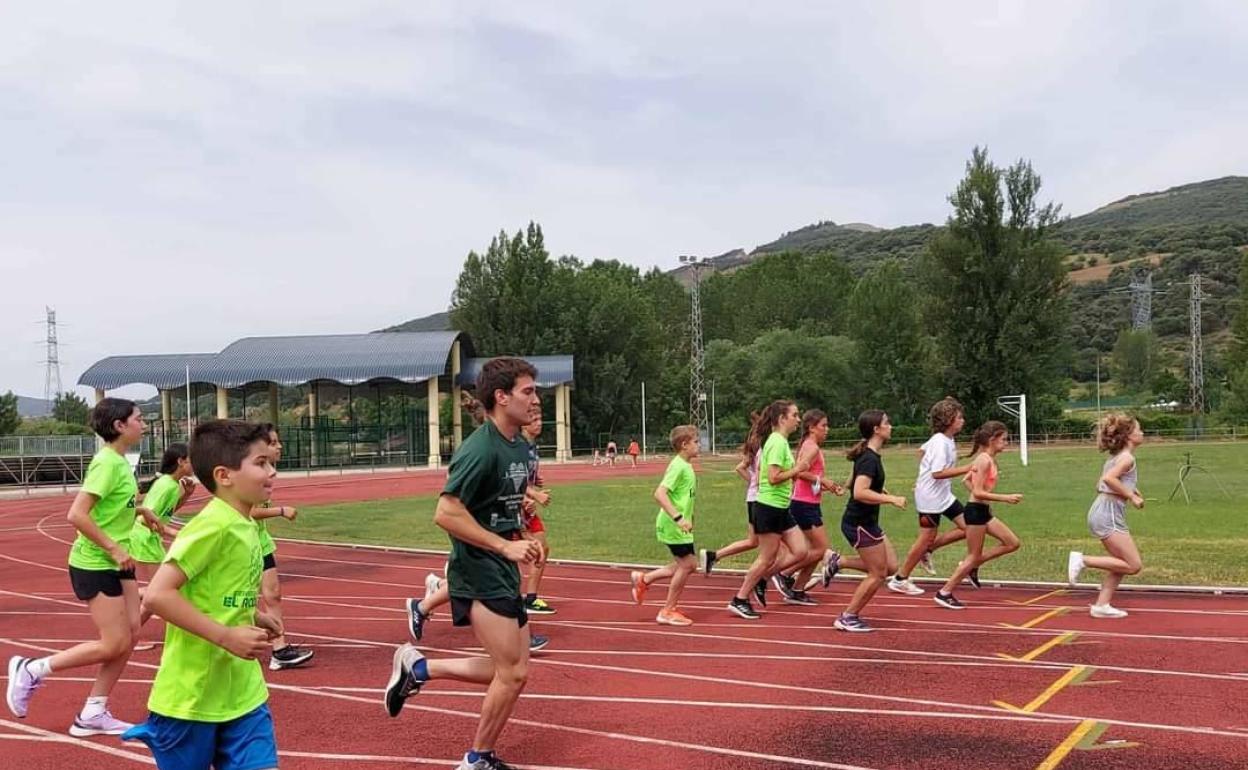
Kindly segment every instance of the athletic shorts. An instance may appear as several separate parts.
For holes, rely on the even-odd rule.
[[[977,502],[971,502],[966,504],[964,511],[964,520],[967,525],[982,526],[986,525],[994,518],[989,505]]]
[[[747,516],[748,524],[752,527],[754,526],[755,518],[756,501],[750,500],[746,502]]]
[[[267,703],[236,719],[219,723],[184,720],[151,713],[146,721],[127,730],[121,737],[123,741],[134,740],[141,741],[149,747],[158,767],[182,770],[258,770],[278,767],[278,758],[272,717]]]
[[[524,529],[531,533],[543,533],[546,531],[540,515],[535,513],[531,516],[524,519],[523,524]]]
[[[455,597],[450,597],[453,625],[459,627],[471,626],[471,609],[474,602],[478,602],[491,612],[500,616],[515,619],[518,623],[519,627],[523,628],[528,622],[527,611],[522,598],[518,596],[492,599],[476,599]]]
[[[693,556],[696,552],[694,544],[690,543],[683,543],[681,544],[665,544],[673,556],[678,559],[687,556]]]
[[[850,545],[857,550],[878,545],[884,541],[884,532],[876,522],[857,524],[843,517],[841,524],[842,534]]]
[[[820,504],[794,500],[790,504],[790,512],[798,527],[805,531],[824,525]]]
[[[1104,540],[1116,532],[1129,533],[1125,514],[1126,504],[1123,499],[1104,494],[1099,494],[1088,512],[1087,521],[1090,532],[1099,539]]]
[[[919,526],[922,528],[938,528],[941,516],[947,517],[952,522],[956,522],[957,517],[964,514],[964,508],[962,504],[959,500],[955,499],[944,511],[937,513],[919,512]]]
[[[122,580],[135,581],[135,570],[88,570],[75,567],[71,565],[68,568],[70,580],[75,596],[82,601],[89,601],[100,594],[110,597],[118,597],[123,595]]]
[[[777,534],[785,532],[798,525],[788,508],[777,508],[756,500],[754,511],[754,529],[757,534]]]
[[[270,553],[263,556],[263,571],[273,570],[277,568],[277,565],[274,553]]]

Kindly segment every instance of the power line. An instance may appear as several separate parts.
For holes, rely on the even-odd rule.
[[[1205,410],[1204,375],[1203,368],[1203,344],[1201,324],[1201,303],[1203,296],[1200,273],[1193,273],[1190,278],[1189,284],[1190,288],[1189,311],[1190,341],[1189,376],[1191,409],[1194,414],[1202,414]]]

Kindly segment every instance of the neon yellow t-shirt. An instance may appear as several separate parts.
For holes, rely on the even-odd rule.
[[[261,519],[256,521],[262,556],[268,556],[276,552],[276,544],[267,528],[267,519]],[[262,507],[269,508],[273,507],[271,501],[266,501]]]
[[[696,493],[696,477],[692,465],[682,456],[676,455],[670,462],[660,485],[666,489],[673,506],[688,522],[693,523],[693,504]],[[659,541],[665,544],[691,544],[695,541],[693,533],[683,531],[667,512],[660,508],[656,520],[656,534]]]
[[[92,459],[81,489],[97,498],[90,512],[91,517],[99,528],[110,538],[128,550],[135,516],[135,497],[137,493],[137,484],[129,462],[113,448],[105,446]],[[69,565],[83,570],[118,570],[119,566],[107,552],[80,532],[71,547],[68,560]]]
[[[785,472],[794,466],[794,457],[786,437],[778,432],[773,432],[768,438],[763,447],[759,470],[759,476],[757,500],[773,508],[789,509],[793,483],[792,478],[776,485],[770,483],[769,467],[775,465]]]
[[[142,506],[149,509],[164,523],[168,525],[181,494],[181,484],[171,475],[161,475],[154,482],[142,499]],[[150,529],[142,517],[138,516],[135,520],[131,534],[129,551],[136,560],[146,563],[160,563],[165,558],[165,551],[160,535]]]
[[[262,560],[256,523],[216,497],[180,531],[170,547],[166,561],[176,564],[188,578],[179,593],[200,611],[226,626],[253,625],[262,569]],[[245,715],[267,701],[268,696],[259,661],[240,659],[223,648],[172,624],[167,624],[163,654],[147,705],[156,714],[186,720],[214,723],[226,722]]]

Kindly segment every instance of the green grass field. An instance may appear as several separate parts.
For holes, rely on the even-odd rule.
[[[1143,446],[1137,454],[1140,467],[1140,487],[1147,500],[1144,510],[1129,509],[1128,522],[1144,556],[1145,568],[1131,583],[1248,585],[1248,479],[1248,444],[1160,444]],[[984,577],[1050,580],[1063,580],[1066,554],[1071,548],[1099,554],[1100,545],[1087,531],[1085,519],[1104,456],[1090,447],[1032,449],[1031,465],[1024,469],[1013,449],[1001,458],[998,492],[1022,492],[1026,499],[1017,506],[995,505],[994,510],[1023,540],[1022,550],[985,566]],[[658,465],[652,478],[625,478],[555,487],[553,504],[544,514],[554,557],[650,563],[665,561],[668,551],[654,540],[655,505],[651,495],[662,474]],[[405,499],[329,505],[301,509],[297,523],[276,521],[270,525],[275,535],[294,538],[445,549],[448,538],[432,524],[433,495]],[[730,461],[721,458],[701,461],[695,531],[699,546],[717,547],[744,535],[743,483],[732,473]],[[881,522],[903,559],[917,528],[911,497],[917,465],[915,448],[897,448],[884,453],[890,491],[907,496],[912,506],[904,512],[885,507]],[[1185,451],[1193,451],[1193,460],[1213,472],[1230,493],[1226,498],[1209,475],[1194,471],[1189,478],[1190,506],[1180,495],[1168,503]],[[825,497],[824,509],[833,548],[846,549],[838,525],[845,499]],[[964,551],[960,542],[935,556],[942,574],[949,572]],[[847,474],[850,464],[829,449],[828,469]],[[743,567],[748,561],[742,557],[729,564]]]

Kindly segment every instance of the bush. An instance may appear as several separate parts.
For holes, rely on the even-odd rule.
[[[23,420],[13,435],[37,436],[58,435],[91,435],[92,431],[88,426],[62,422],[51,418],[39,418]]]

